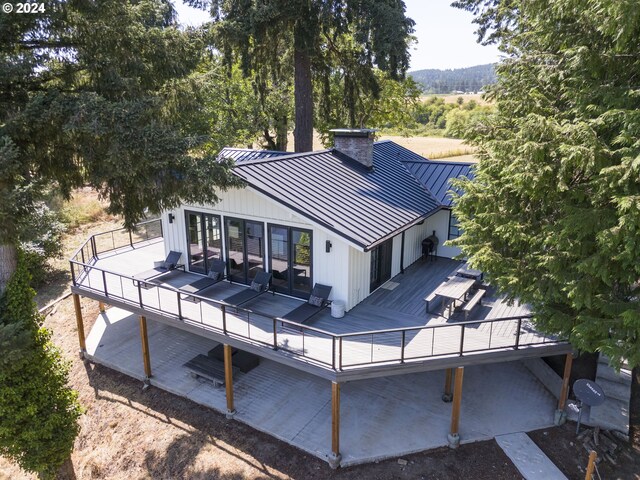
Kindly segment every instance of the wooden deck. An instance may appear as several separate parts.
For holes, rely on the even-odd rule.
[[[473,355],[532,350],[560,343],[535,331],[528,319],[497,320],[530,315],[527,306],[515,304],[509,305],[490,289],[482,306],[476,307],[470,316],[471,322],[464,322],[464,313],[458,312],[446,319],[444,304],[433,306],[430,315],[426,314],[423,298],[460,267],[460,262],[442,258],[429,262],[420,260],[392,279],[340,319],[332,318],[328,308],[308,323],[309,328],[292,328],[273,318],[282,316],[300,304],[300,299],[266,293],[236,309],[219,303],[247,286],[221,282],[199,293],[205,300],[196,303],[180,299],[180,288],[202,276],[176,270],[162,277],[160,286],[140,288],[129,278],[139,272],[148,270],[153,261],[165,257],[161,240],[100,255],[92,266],[75,272],[76,283],[74,292],[141,313],[165,319],[178,326],[203,329],[210,333],[262,348],[253,351],[285,356],[296,361],[339,372],[374,367],[403,367],[435,359],[449,358],[458,363],[473,363]]]

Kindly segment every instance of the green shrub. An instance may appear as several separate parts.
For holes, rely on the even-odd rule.
[[[77,393],[67,386],[69,363],[63,360],[59,351],[50,341],[51,333],[42,326],[43,318],[37,311],[34,301],[35,292],[30,286],[31,278],[26,266],[24,253],[20,251],[17,268],[0,300],[0,348],[2,352],[0,359],[0,454],[13,459],[25,470],[36,473],[44,478],[53,478],[60,467],[69,457],[79,429],[78,419],[81,414],[81,408],[77,400]]]

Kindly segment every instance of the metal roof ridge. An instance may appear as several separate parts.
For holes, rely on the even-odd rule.
[[[476,162],[468,162],[450,161],[446,161],[435,159],[435,160],[424,158],[424,160],[399,160],[403,163],[426,163],[446,165],[463,166],[469,166],[476,165]]]
[[[246,160],[241,163],[236,164],[234,168],[240,168],[257,164],[267,163],[279,161],[284,160],[288,160],[307,157],[308,156],[330,153],[333,153],[331,149],[326,149],[322,150],[309,152],[293,152],[282,155],[264,158],[259,158]]]

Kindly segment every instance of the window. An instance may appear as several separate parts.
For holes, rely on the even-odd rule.
[[[262,223],[248,220],[226,217],[225,222],[226,239],[228,266],[229,273],[232,277],[234,281],[250,284],[252,280],[258,272],[264,270],[264,226]]]
[[[449,230],[448,239],[453,239],[457,238],[462,234],[462,230],[459,227],[457,218],[450,212],[449,223]]]
[[[186,221],[188,252],[188,263],[190,271],[205,274],[207,274],[213,259],[220,259],[222,249],[220,227],[220,217],[216,215],[212,215],[199,212],[185,211]]]
[[[269,268],[273,276],[273,284],[276,291],[305,298],[310,294],[312,286],[312,231],[277,225],[269,225]]]

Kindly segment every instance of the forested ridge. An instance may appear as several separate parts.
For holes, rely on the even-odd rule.
[[[458,92],[477,92],[483,90],[485,86],[495,83],[496,79],[495,68],[495,64],[486,64],[471,67],[454,69],[428,69],[409,72],[414,81],[420,85],[424,92],[429,93],[444,94]]]

